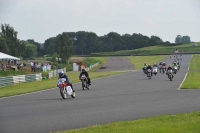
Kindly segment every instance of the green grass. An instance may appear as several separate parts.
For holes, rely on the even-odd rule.
[[[5,86],[7,87],[0,88],[0,98],[5,97],[17,95],[22,94],[33,92],[37,91],[44,90],[51,88],[55,88],[57,84],[56,85],[58,77],[54,77],[54,78],[46,80],[30,82],[23,83],[10,86]],[[89,73],[91,80],[103,77],[110,76],[118,74],[122,74],[122,72],[89,72]],[[80,73],[78,72],[67,72],[67,74],[72,82],[75,83],[80,82],[79,78],[78,78]],[[77,89],[75,88],[74,88],[75,90]]]
[[[181,114],[175,115],[159,116],[155,117],[137,120],[131,121],[119,122],[102,125],[88,126],[90,127],[79,129],[66,131],[58,132],[55,133],[199,133],[200,131],[200,112],[194,112],[192,113]]]
[[[141,70],[143,68],[144,64],[145,61],[147,64],[151,64],[152,66],[156,61],[157,65],[160,61],[162,61],[168,57],[166,55],[162,55],[160,56],[126,56],[127,59],[130,59],[131,64],[135,65],[134,66],[134,69],[137,70]]]
[[[190,63],[190,69],[191,71],[198,70],[200,71],[200,55],[193,55],[193,57]]]
[[[181,89],[200,89],[200,81],[199,83],[200,79],[200,55],[194,55],[190,63],[190,68],[187,76],[186,79],[181,87]]]
[[[35,72],[21,71],[7,70],[5,71],[0,71],[0,77],[13,76],[20,75],[24,75],[37,73],[39,72]]]
[[[193,44],[185,44],[174,46],[151,46],[138,49],[130,50],[124,50],[112,52],[107,52],[93,53],[90,55],[108,55],[106,56],[111,55],[143,55],[160,54],[173,54],[173,51],[176,49],[178,49],[180,53],[181,52],[183,51],[184,53],[193,52],[200,52],[200,43],[196,43],[197,45],[198,46],[193,46]]]

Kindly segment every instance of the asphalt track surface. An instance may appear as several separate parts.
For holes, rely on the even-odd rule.
[[[130,64],[130,60],[127,59],[123,57],[110,57],[108,58],[109,62],[108,63],[104,65],[98,70],[96,71],[98,72],[102,72],[117,71],[122,71],[133,70],[134,68],[132,64]]]
[[[183,58],[181,68],[172,81],[168,79],[166,74],[159,74],[149,79],[144,75],[142,71],[135,71],[120,75],[100,79],[92,81],[92,85],[90,90],[82,90],[80,83],[74,85],[76,92],[76,98],[74,99],[70,98],[63,100],[60,95],[58,89],[54,89],[25,95],[0,99],[0,133],[47,133],[57,131],[81,128],[87,127],[90,125],[94,125],[105,124],[113,122],[133,120],[155,116],[184,113],[196,111],[200,111],[200,90],[178,90],[178,89],[184,78],[187,72],[191,55],[183,55]],[[166,62],[171,64],[172,59],[167,58]]]

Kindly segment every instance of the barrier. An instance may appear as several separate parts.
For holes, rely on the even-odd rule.
[[[40,81],[42,80],[42,73],[37,73],[39,74],[32,74],[24,75],[12,76],[4,77],[0,77],[0,88],[4,87],[9,85],[16,84],[24,82]],[[47,78],[51,78],[57,76],[58,76],[58,72],[61,70],[64,70],[62,71],[66,72],[66,68],[61,68],[63,69],[60,69],[49,72],[49,77]]]
[[[15,76],[1,77],[0,80],[0,88],[4,87],[9,85],[16,84],[24,82],[27,82],[38,81],[42,80],[42,74],[40,73],[36,74],[22,75]]]
[[[98,66],[99,64],[99,62],[96,63],[92,65],[89,65],[91,66],[86,68],[85,67],[86,71],[92,70],[91,69]]]

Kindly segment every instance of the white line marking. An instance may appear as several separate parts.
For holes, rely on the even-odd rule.
[[[192,55],[189,62],[188,70],[183,80],[178,89],[179,91],[186,78],[187,77],[190,66],[191,59],[193,58],[193,55]]]
[[[58,89],[58,87],[54,87],[56,88],[45,89],[47,90],[42,90],[34,92],[27,93],[25,94],[21,94],[13,96],[4,97],[0,98],[0,99],[4,99],[9,98],[21,96],[32,94],[42,92],[54,89]],[[100,78],[94,79],[92,80],[96,80],[106,78],[115,76],[120,75],[122,74],[115,74],[117,75],[108,76]],[[129,72],[133,71],[132,72],[138,71],[136,70],[131,70],[131,71],[122,71],[125,72]],[[82,82],[77,82],[72,85],[77,84],[81,83]],[[115,72],[117,72],[116,70]]]

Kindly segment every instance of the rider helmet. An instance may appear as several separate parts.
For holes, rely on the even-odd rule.
[[[59,74],[60,77],[64,75],[64,71],[62,69],[61,71],[60,69]]]

